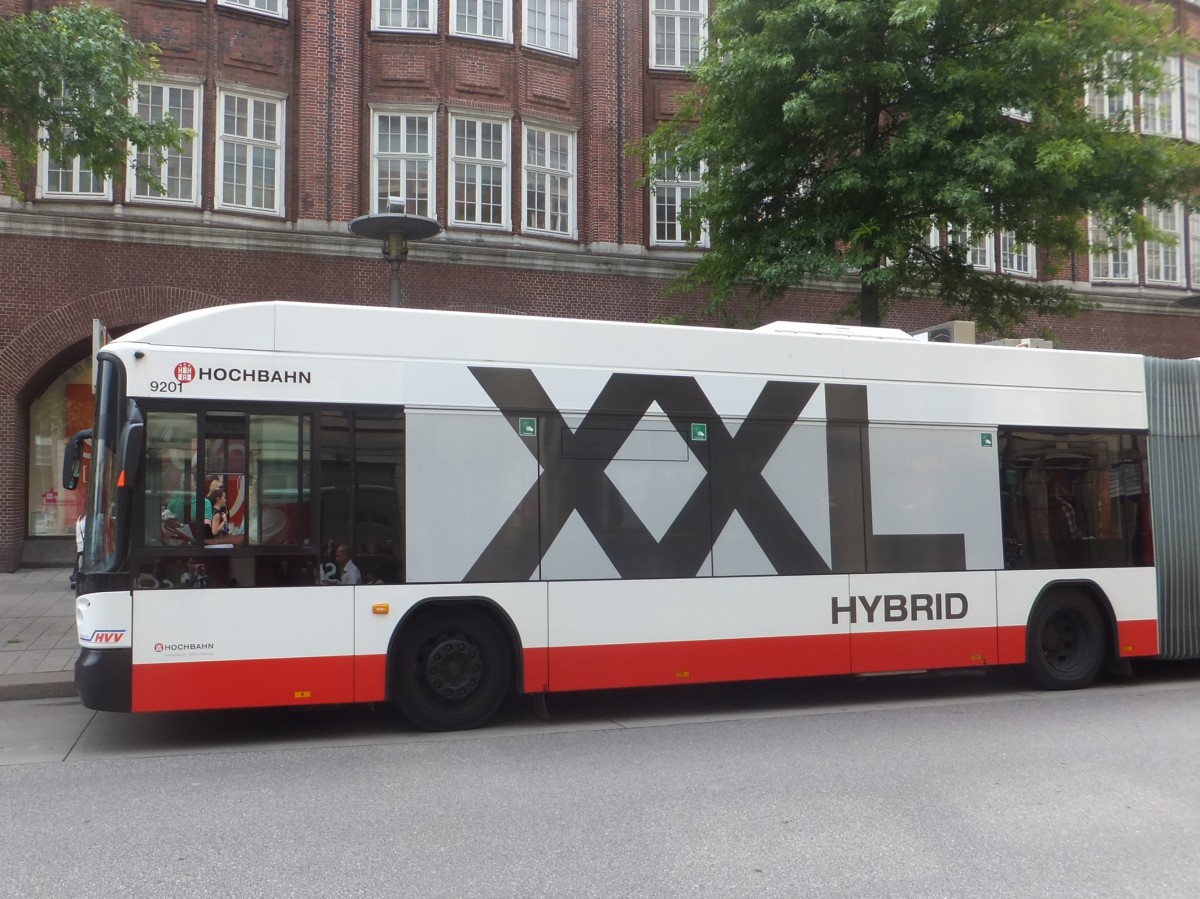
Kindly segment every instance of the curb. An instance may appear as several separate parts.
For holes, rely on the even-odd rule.
[[[72,672],[47,672],[15,675],[6,675],[0,678],[0,701],[77,697],[77,692],[74,684]]]

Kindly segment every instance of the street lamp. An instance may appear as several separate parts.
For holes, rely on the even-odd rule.
[[[364,215],[349,221],[349,230],[357,236],[382,241],[383,254],[390,264],[389,302],[391,307],[402,306],[399,273],[399,267],[407,258],[409,241],[426,239],[440,233],[442,229],[435,219],[405,214],[403,200],[389,197],[388,212]]]

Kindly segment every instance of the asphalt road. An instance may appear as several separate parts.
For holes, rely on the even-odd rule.
[[[1075,693],[1034,693],[1010,676],[835,680],[552,697],[547,721],[528,703],[513,703],[493,727],[464,734],[418,735],[384,709],[269,710],[137,717],[87,712],[71,701],[0,702],[0,897],[394,896],[449,897],[894,897],[1101,896],[1196,897],[1200,890],[1200,665],[1144,667],[1136,676]]]

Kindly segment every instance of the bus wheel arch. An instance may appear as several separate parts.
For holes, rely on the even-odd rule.
[[[472,729],[485,723],[513,691],[513,683],[520,683],[520,645],[515,628],[505,613],[485,597],[430,598],[411,609],[396,627],[390,642],[388,654],[389,695],[393,704],[410,723],[423,730],[444,731]]]
[[[1053,690],[1079,689],[1088,686],[1115,653],[1115,622],[1111,605],[1103,591],[1092,581],[1064,581],[1047,585],[1031,609],[1026,630],[1026,653],[1027,667],[1035,682],[1044,689]]]

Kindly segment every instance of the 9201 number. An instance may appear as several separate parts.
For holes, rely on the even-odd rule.
[[[184,385],[176,381],[156,380],[150,382],[150,392],[182,393]]]

